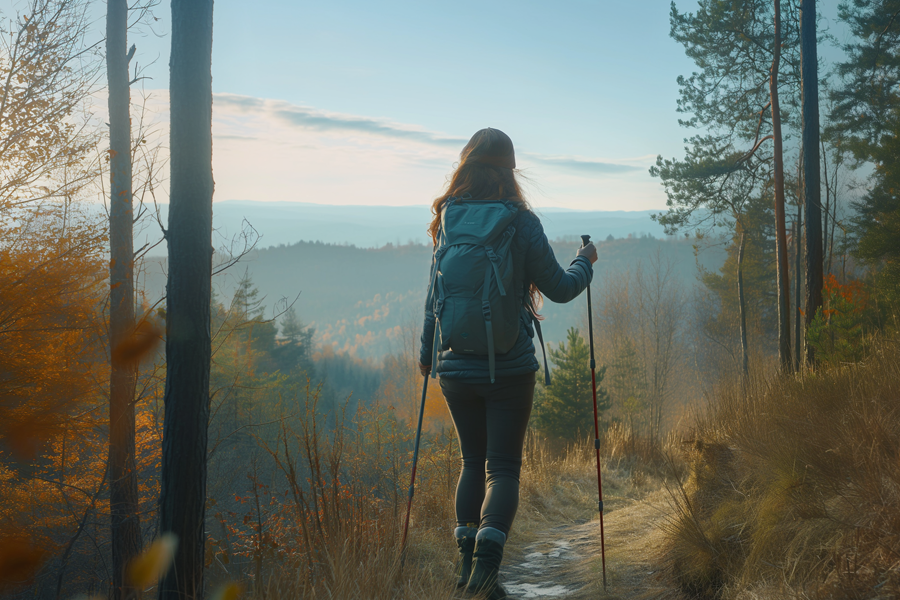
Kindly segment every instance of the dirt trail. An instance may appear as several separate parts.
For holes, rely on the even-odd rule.
[[[602,583],[599,519],[550,528],[520,546],[511,538],[501,577],[503,584],[512,598],[531,599],[558,599],[578,600],[591,598],[630,599],[672,598],[678,595],[658,577],[658,558],[661,541],[660,525],[667,507],[665,495],[659,490],[640,500],[617,499],[605,516],[605,527],[608,591],[604,593]]]

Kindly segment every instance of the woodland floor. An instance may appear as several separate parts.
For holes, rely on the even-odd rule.
[[[578,600],[591,598],[628,599],[674,599],[680,596],[660,574],[659,558],[663,535],[660,528],[668,508],[666,493],[658,489],[638,499],[612,496],[607,498],[604,520],[606,556],[607,590],[603,590],[602,575],[600,519],[562,524],[528,532],[520,537],[510,537],[501,573],[501,580],[511,598],[532,599],[561,599]]]

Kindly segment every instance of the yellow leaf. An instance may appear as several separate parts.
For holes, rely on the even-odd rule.
[[[218,589],[211,595],[210,600],[238,600],[242,595],[244,591],[244,586],[240,583],[230,583]]]
[[[141,587],[157,583],[158,579],[167,572],[172,563],[178,542],[177,536],[172,533],[165,533],[152,543],[150,547],[128,565],[128,579],[134,585]]]

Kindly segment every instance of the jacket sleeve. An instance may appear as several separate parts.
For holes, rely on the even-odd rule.
[[[435,317],[433,312],[432,289],[434,278],[434,273],[435,263],[433,259],[429,275],[429,281],[425,303],[425,315],[423,329],[421,336],[421,344],[419,360],[420,364],[430,366],[432,361],[433,346],[435,329]]]
[[[556,303],[565,303],[571,301],[581,293],[592,280],[593,270],[589,259],[581,256],[576,257],[565,271],[556,259],[542,226],[536,218],[527,252],[526,265],[526,271],[529,278],[547,298]]]

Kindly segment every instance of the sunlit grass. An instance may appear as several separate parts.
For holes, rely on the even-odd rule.
[[[714,406],[700,421],[688,452],[690,471],[681,486],[672,486],[675,512],[669,524],[668,564],[685,590],[699,597],[735,597],[750,593],[772,598],[783,594],[838,598],[893,597],[900,593],[900,371],[896,343],[882,342],[863,364],[841,366],[796,377],[761,378],[722,389]]]

